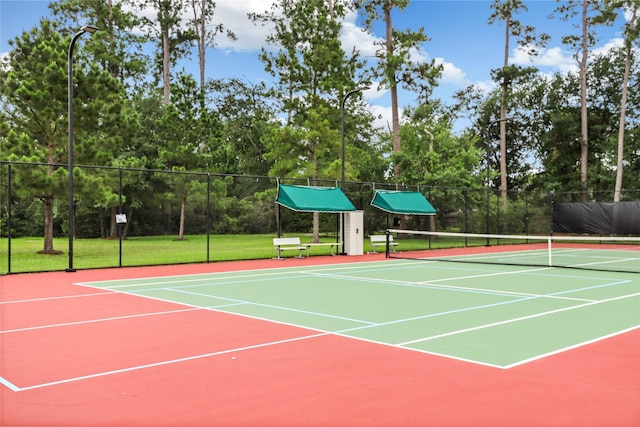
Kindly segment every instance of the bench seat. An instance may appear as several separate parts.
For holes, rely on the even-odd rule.
[[[377,253],[377,247],[382,246],[386,248],[387,239],[387,235],[371,235],[370,240],[373,250],[373,251],[369,253]],[[398,243],[393,241],[393,236],[389,235],[389,245],[391,251],[395,252],[398,245]]]
[[[274,259],[283,260],[282,251],[291,250],[298,250],[299,254],[295,258],[305,258],[303,251],[308,254],[308,250],[307,246],[301,244],[299,237],[289,237],[287,238],[273,238],[273,244],[275,249],[277,253],[277,257],[273,258]]]

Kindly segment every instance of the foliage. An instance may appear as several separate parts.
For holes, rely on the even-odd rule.
[[[404,10],[407,0],[334,1],[332,10],[321,0],[277,0],[263,13],[251,15],[254,23],[272,28],[260,56],[273,81],[255,83],[239,78],[203,81],[173,68],[178,58],[195,56],[192,41],[216,44],[214,36],[231,35],[213,20],[213,3],[208,0],[162,0],[105,2],[96,0],[66,0],[51,3],[54,20],[45,20],[10,41],[11,52],[0,64],[1,234],[6,234],[8,211],[12,213],[12,233],[17,236],[44,236],[44,252],[55,253],[54,239],[70,233],[79,238],[100,237],[132,239],[144,235],[190,236],[203,233],[275,233],[279,224],[286,231],[331,235],[337,226],[333,215],[314,217],[284,210],[276,223],[275,178],[311,185],[337,185],[344,166],[347,196],[365,210],[374,187],[418,186],[437,207],[436,227],[484,232],[487,189],[491,196],[489,212],[495,230],[516,230],[533,224],[544,233],[546,217],[541,213],[531,220],[523,219],[522,199],[508,191],[508,211],[494,203],[496,189],[520,189],[546,194],[585,190],[581,185],[582,87],[587,91],[589,199],[605,199],[617,184],[618,152],[625,170],[621,200],[638,199],[630,189],[640,188],[640,101],[637,27],[624,27],[625,46],[590,56],[583,75],[574,72],[543,75],[534,69],[506,65],[492,72],[493,79],[508,85],[508,96],[503,99],[502,87],[489,91],[473,85],[458,93],[452,106],[430,98],[441,69],[433,61],[415,62],[415,54],[429,40],[423,29],[399,29],[384,21],[390,36],[379,40],[377,58],[366,61],[355,52],[344,52],[339,38],[346,13],[358,12],[367,32],[386,19],[386,12]],[[74,63],[75,230],[70,231],[67,204],[67,50],[78,21],[95,23],[101,30],[78,41]],[[359,90],[344,98],[355,89],[374,82],[392,90],[402,88],[414,94],[416,101],[405,107],[405,119],[390,131],[373,127],[374,118]],[[597,37],[595,24],[607,23],[636,1],[590,2],[588,43]],[[498,126],[489,127],[505,99],[511,121],[505,126],[506,154],[500,155]],[[565,2],[556,14],[573,21],[584,2]],[[384,228],[387,216],[367,211],[366,230]],[[514,37],[527,44],[529,32],[510,17]],[[622,93],[627,58],[629,67],[626,112],[622,121]],[[7,160],[12,162],[12,202],[7,205]],[[189,22],[180,8],[205,5]],[[140,9],[148,5],[160,18],[144,21]],[[146,55],[144,46],[155,42],[157,62]],[[582,50],[580,36],[569,34],[565,41]],[[499,161],[505,161],[507,185],[500,183]],[[116,225],[115,213],[125,213],[129,221],[123,226]],[[212,33],[197,33],[204,19]],[[453,130],[463,117],[470,126]],[[534,203],[525,201],[525,212],[532,213]],[[544,212],[546,201],[536,203],[534,208]],[[407,224],[425,227],[419,219]]]

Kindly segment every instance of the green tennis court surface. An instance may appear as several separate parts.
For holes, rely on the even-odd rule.
[[[590,271],[549,268],[484,265],[408,260],[386,260],[377,262],[275,269],[83,283],[87,286],[96,287],[304,327],[326,332],[501,368],[511,367],[640,327],[640,278],[635,273]]]

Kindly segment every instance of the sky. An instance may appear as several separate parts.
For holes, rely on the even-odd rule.
[[[446,104],[451,102],[452,93],[473,84],[489,91],[494,85],[489,72],[502,66],[504,54],[504,21],[488,25],[491,0],[411,0],[406,10],[393,14],[393,23],[396,28],[417,30],[422,26],[429,39],[415,54],[416,58],[433,59],[445,68],[434,95]],[[268,29],[253,24],[247,17],[247,12],[265,12],[272,2],[268,0],[216,0],[215,22],[221,22],[238,36],[238,40],[233,43],[222,37],[217,38],[218,45],[207,52],[207,78],[240,78],[253,83],[270,79],[258,57]],[[556,0],[524,0],[529,10],[515,16],[525,25],[532,25],[540,32],[548,33],[551,37],[550,44],[534,59],[518,49],[512,40],[508,63],[515,65],[539,67],[541,74],[578,70],[572,49],[561,43],[562,36],[579,32],[571,22],[549,17],[558,5]],[[0,56],[6,55],[10,48],[7,41],[38,25],[40,19],[49,15],[48,0],[0,0]],[[356,14],[351,14],[344,20],[341,38],[344,50],[350,52],[354,46],[365,57],[374,55],[374,39],[383,36],[385,30],[381,24],[372,36],[363,32]],[[380,89],[374,81],[370,89],[364,92],[365,99],[371,106],[374,113],[383,117],[376,124],[387,128],[391,120],[389,91]],[[603,51],[621,44],[624,20],[621,16],[612,27],[598,27],[598,42],[593,51]],[[179,67],[197,74],[197,56],[194,52],[192,59],[182,62]],[[414,93],[400,92],[400,107],[412,104]],[[78,22],[78,28],[86,24],[91,22]]]

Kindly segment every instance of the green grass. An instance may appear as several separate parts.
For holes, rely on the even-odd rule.
[[[207,262],[207,238],[203,235],[190,235],[180,242],[173,236],[132,237],[122,241],[122,266],[158,265],[167,264]],[[11,239],[11,273],[43,271],[58,271],[66,269],[69,263],[68,250],[68,238],[54,238],[54,249],[62,251],[60,255],[49,255],[37,254],[43,247],[43,239],[34,237]],[[272,240],[275,235],[266,234],[262,235],[211,235],[209,245],[209,261],[222,261],[252,259],[267,259],[275,256]],[[120,267],[120,241],[103,239],[75,239],[73,246],[74,257],[73,266],[78,269],[113,267]],[[8,241],[4,237],[0,242],[0,274],[8,273]],[[330,251],[329,247],[316,247],[311,249],[310,255],[328,255]],[[302,242],[311,242],[311,236],[301,236]],[[320,241],[331,242],[334,238],[324,237]],[[284,256],[294,256],[294,251],[288,251]]]
[[[127,266],[155,265],[256,259],[267,259],[275,256],[271,234],[255,234],[253,235],[211,235],[209,243],[209,256],[207,260],[207,239],[205,235],[187,235],[183,241],[178,241],[175,236],[132,237],[122,241],[122,257],[120,261],[120,241],[104,239],[75,239],[73,268],[82,269]],[[62,251],[60,255],[45,255],[36,253],[43,249],[43,239],[35,237],[13,238],[11,244],[11,273],[46,271],[62,271],[68,267],[68,238],[54,238],[54,249]],[[399,251],[429,248],[428,241],[424,239],[398,239]],[[0,243],[0,274],[8,274],[7,238],[1,238]],[[461,246],[461,239],[446,239],[440,238],[432,240],[431,249]],[[327,255],[331,252],[329,247],[313,247],[310,252],[310,256]],[[291,233],[287,237],[301,236],[301,242],[311,242],[311,236]],[[373,251],[369,239],[364,238],[364,253]],[[282,256],[291,257],[297,255],[296,251],[287,251]],[[322,237],[323,242],[336,241],[333,236]],[[468,242],[473,246],[485,243],[481,242]]]

